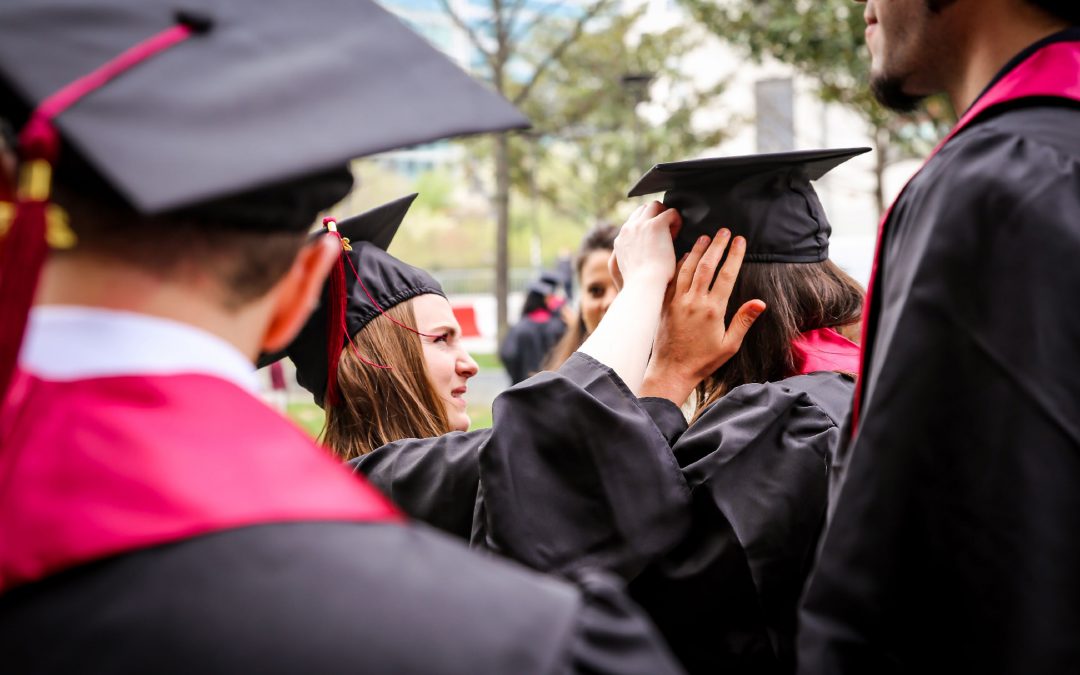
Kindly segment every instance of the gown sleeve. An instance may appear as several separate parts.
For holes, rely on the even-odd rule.
[[[480,464],[482,503],[473,544],[496,550],[540,571],[565,574],[577,568],[595,567],[616,572],[628,580],[637,574],[644,565],[678,541],[688,526],[688,491],[666,439],[632,393],[611,369],[583,354],[575,353],[559,370],[539,374],[503,393],[494,403],[494,431],[481,451]]]
[[[472,531],[478,493],[480,448],[490,435],[490,428],[467,432],[453,432],[439,437],[401,440],[383,446],[350,462],[353,469],[362,474],[410,517],[464,540],[468,540]]]
[[[822,382],[814,399],[803,390],[780,383],[752,384],[736,388],[705,411],[672,447],[692,494],[692,527],[677,546],[652,564],[631,584],[632,595],[648,610],[690,672],[790,672],[794,667],[795,620],[797,603],[825,516],[828,483],[827,457],[839,438],[838,419],[814,400],[824,395],[834,398],[841,409],[851,397],[852,381],[831,372],[808,376]]]
[[[439,437],[420,439],[406,439],[390,443],[349,462],[350,466],[386,495],[410,517],[463,540],[480,541],[484,528],[476,520],[484,511],[481,507],[483,492],[480,488],[480,449],[492,434],[491,428],[466,432],[455,432]],[[669,443],[686,429],[686,422],[679,408],[665,399],[642,398],[639,404]],[[567,377],[583,377],[587,380],[594,377],[593,368],[605,368],[596,364],[568,371]],[[531,393],[543,398],[542,386]],[[582,390],[578,395],[588,397],[588,393]],[[574,387],[563,381],[562,386]],[[619,396],[615,400],[625,405]]]
[[[658,397],[643,397],[639,399],[640,405],[652,419],[654,423],[664,436],[670,445],[674,445],[677,440],[688,427],[687,421],[680,407],[676,405],[667,399]]]

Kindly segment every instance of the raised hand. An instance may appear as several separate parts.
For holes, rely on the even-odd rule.
[[[677,210],[664,207],[661,203],[654,201],[636,208],[621,229],[615,243],[615,248],[609,261],[609,268],[617,288],[621,291],[625,277],[641,277],[664,284],[672,277],[675,267],[673,241],[682,225],[681,217]]]
[[[640,395],[665,397],[680,406],[688,398],[695,386],[729,360],[738,350],[753,323],[766,307],[763,301],[755,299],[745,302],[726,325],[725,318],[729,299],[743,261],[746,245],[744,237],[734,237],[722,268],[720,263],[730,238],[730,232],[723,228],[710,243],[708,237],[701,237],[680,265],[668,290],[650,361],[647,368]]]

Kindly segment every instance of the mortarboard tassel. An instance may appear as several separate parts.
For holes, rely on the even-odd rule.
[[[395,319],[387,313],[385,309],[378,303],[369,290],[353,264],[351,258],[344,256],[359,284],[369,300],[379,313],[392,323],[417,335],[423,337],[436,338],[440,337],[439,335],[424,333]],[[347,243],[348,239],[342,240]]]
[[[337,373],[338,365],[346,340],[357,359],[369,366],[382,369],[391,369],[391,366],[377,364],[363,357],[359,352],[348,335],[346,317],[346,297],[344,261],[352,263],[346,252],[352,250],[348,239],[341,237],[334,218],[323,218],[323,224],[340,242],[342,249],[339,259],[330,273],[329,284],[329,291],[327,361],[327,388],[323,398],[327,406],[336,406],[340,401],[340,390],[337,384]]]
[[[327,364],[327,388],[324,398],[327,406],[336,406],[340,401],[340,394],[337,382],[338,365],[345,339],[345,275],[343,258],[347,258],[348,243],[341,236],[336,227],[336,220],[332,218],[325,218],[322,224],[339,240],[342,250],[330,274],[329,289]]]
[[[194,29],[205,30],[209,25],[192,26],[181,24],[169,28],[132,47],[90,73],[70,83],[41,102],[19,134],[19,181],[9,223],[0,224],[0,307],[0,401],[5,396],[15,370],[28,316],[35,294],[48,246],[67,248],[74,246],[75,240],[62,211],[49,203],[52,168],[59,154],[60,138],[51,120],[83,97],[144,60],[190,37]]]

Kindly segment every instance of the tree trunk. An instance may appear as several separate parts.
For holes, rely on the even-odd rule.
[[[497,315],[497,340],[500,345],[508,329],[509,253],[508,239],[509,231],[509,207],[510,173],[509,134],[503,133],[496,136],[495,157],[495,194],[494,198],[496,222],[496,281],[495,288]]]
[[[874,173],[875,181],[875,197],[879,221],[883,217],[886,208],[885,197],[884,174],[888,164],[889,137],[888,130],[883,126],[876,126],[874,130],[874,136],[876,149]]]

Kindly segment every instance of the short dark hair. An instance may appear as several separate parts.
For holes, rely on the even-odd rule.
[[[196,275],[210,278],[220,291],[217,301],[228,310],[234,311],[264,295],[284,276],[307,239],[304,229],[263,231],[247,228],[214,227],[203,218],[180,214],[145,216],[114,202],[96,200],[80,192],[57,185],[53,200],[67,211],[78,242],[73,252],[136,267],[162,278],[175,278]],[[52,255],[67,255],[63,250]]]

